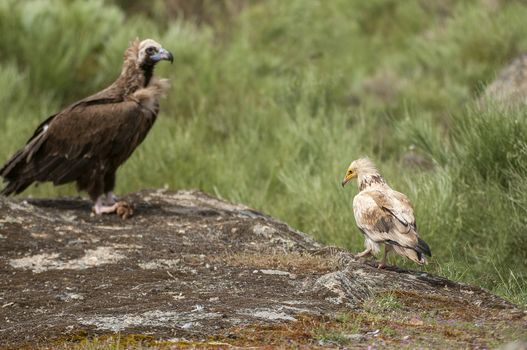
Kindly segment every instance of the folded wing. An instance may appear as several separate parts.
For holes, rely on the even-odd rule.
[[[133,151],[142,141],[155,120],[155,111],[144,108],[140,103],[133,101],[118,101],[110,99],[87,99],[73,105],[56,115],[52,116],[40,125],[25,146],[17,152],[0,171],[0,174],[8,184],[1,194],[7,195],[21,192],[33,182],[51,181],[56,185],[74,181],[94,171],[99,171],[101,167],[116,168],[129,157]]]
[[[359,193],[354,199],[353,204],[354,214],[358,227],[373,241],[379,243],[383,243],[391,245],[398,254],[405,256],[414,261],[420,263],[425,263],[424,254],[431,255],[428,245],[418,237],[415,220],[413,213],[413,209],[408,199],[401,193],[391,190],[384,191],[376,190],[367,190]]]

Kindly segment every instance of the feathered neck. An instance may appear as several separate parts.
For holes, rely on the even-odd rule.
[[[154,68],[153,64],[148,65],[142,64],[138,61],[139,46],[140,42],[138,38],[132,42],[132,43],[126,50],[124,54],[124,61],[121,73],[119,77],[114,84],[123,89],[123,94],[127,96],[132,94],[139,89],[148,86],[153,75]]]
[[[378,173],[374,174],[372,174],[358,175],[358,187],[360,191],[361,191],[370,187],[380,186],[384,186],[387,185],[387,184],[383,177]]]
[[[358,186],[361,191],[369,187],[380,186],[386,185],[386,182],[373,163],[367,158],[363,158],[356,161],[355,165],[357,174],[357,180]]]

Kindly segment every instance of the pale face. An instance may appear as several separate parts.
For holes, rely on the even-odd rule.
[[[138,62],[141,62],[141,64],[153,65],[162,60],[167,60],[173,63],[173,55],[168,51],[163,48],[160,44],[155,41],[151,39],[145,39],[139,44],[138,57]]]
[[[356,162],[352,162],[349,167],[344,178],[342,182],[342,185],[343,187],[350,181],[354,178],[357,177],[357,170],[354,163]]]

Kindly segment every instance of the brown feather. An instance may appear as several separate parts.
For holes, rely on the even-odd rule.
[[[115,183],[115,171],[133,152],[144,139],[155,121],[159,110],[159,100],[169,86],[166,80],[151,79],[154,63],[138,62],[139,40],[135,40],[125,52],[123,68],[118,79],[107,88],[69,106],[59,113],[50,117],[39,126],[24,148],[20,149],[0,170],[0,174],[8,184],[1,193],[7,195],[19,193],[35,181],[39,182],[50,181],[57,185],[75,181],[80,190],[86,190],[94,201],[103,192],[111,191]]]
[[[412,260],[418,263],[425,263],[424,254],[431,255],[428,245],[420,239],[416,230],[416,225],[412,207],[408,199],[404,194],[391,190],[387,185],[383,185],[383,189],[369,189],[361,191],[354,199],[353,205],[355,217],[357,224],[361,230],[371,241],[378,243],[383,243],[392,246],[395,252]]]
[[[406,247],[414,247],[417,243],[417,237],[415,232],[411,227],[400,222],[390,211],[385,209],[389,205],[386,198],[379,191],[365,191],[357,195],[354,201],[354,209],[359,206],[355,211],[357,222],[359,226],[367,235],[372,241],[380,243],[389,243]]]

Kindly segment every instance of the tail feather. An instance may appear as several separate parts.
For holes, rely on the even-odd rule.
[[[8,178],[13,170],[20,162],[25,160],[27,162],[31,161],[34,154],[39,150],[46,138],[44,132],[41,133],[32,137],[24,147],[16,152],[6,163],[0,170],[0,177]]]
[[[416,251],[420,253],[428,256],[431,257],[432,255],[430,248],[427,243],[423,240],[421,238],[417,237],[418,241],[416,248]]]
[[[427,243],[423,240],[417,236],[417,245],[413,246],[404,246],[397,244],[393,241],[385,241],[385,243],[390,244],[397,254],[402,255],[400,256],[405,256],[411,260],[419,264],[427,264],[427,259],[426,261],[425,255],[430,257],[432,256],[430,248]]]
[[[425,257],[418,251],[412,248],[407,248],[402,246],[394,245],[392,247],[396,253],[402,256],[404,256],[413,261],[419,264],[425,264],[427,263]]]
[[[7,179],[10,175],[11,174],[13,169],[16,165],[20,163],[25,156],[24,148],[16,152],[4,165],[0,170],[0,176],[1,176],[5,179]]]
[[[46,138],[44,132],[39,133],[41,134],[34,135],[24,147],[16,152],[5,164],[0,170],[0,175],[7,184],[0,194],[7,196],[20,193],[35,181],[36,181],[34,171],[35,165],[33,161],[33,157],[42,145]]]
[[[35,181],[31,181],[27,180],[25,181],[14,181],[8,182],[8,183],[2,191],[0,191],[0,194],[4,196],[9,196],[9,195],[21,193],[23,191],[33,183]]]
[[[26,150],[22,149],[17,152],[4,166],[0,171],[0,176],[2,176],[4,180],[7,184],[0,194],[7,196],[20,193],[31,184],[35,180],[32,180],[26,176],[23,175],[26,165],[25,159],[27,154]]]

